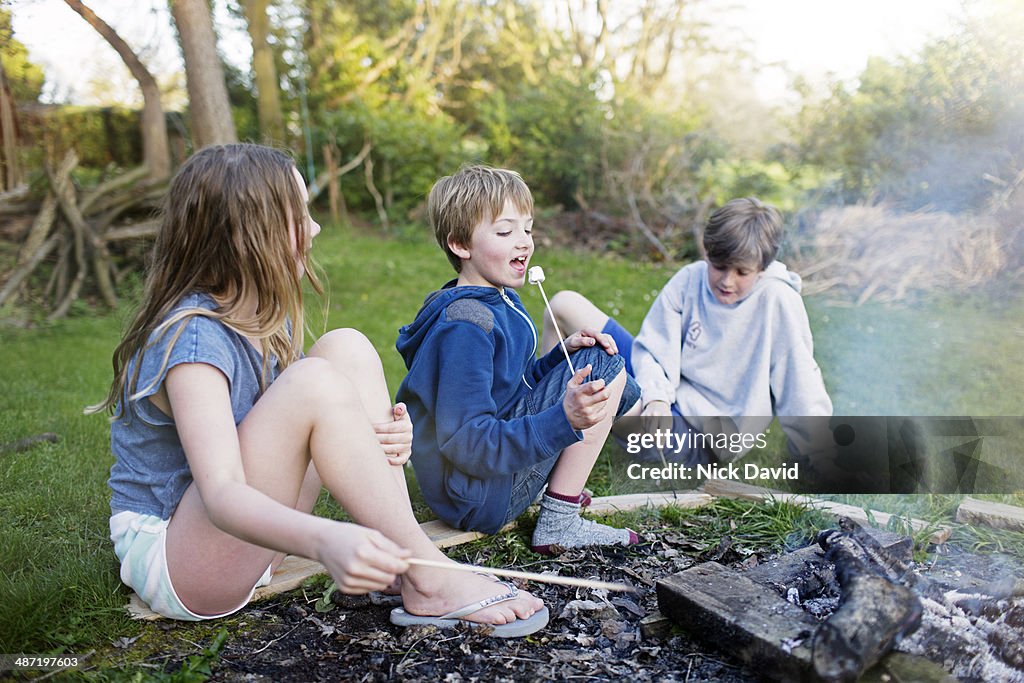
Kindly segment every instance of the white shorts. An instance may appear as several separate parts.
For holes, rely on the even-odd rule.
[[[158,516],[123,510],[110,518],[110,535],[117,556],[121,563],[120,574],[121,581],[134,590],[139,596],[154,612],[168,618],[190,621],[214,619],[237,612],[249,602],[256,588],[270,583],[272,570],[270,565],[248,596],[237,608],[219,615],[198,615],[183,605],[172,586],[167,565],[165,545],[168,520],[162,520]]]

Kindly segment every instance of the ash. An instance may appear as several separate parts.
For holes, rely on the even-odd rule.
[[[951,549],[946,559],[939,555],[933,568],[920,566],[885,548],[872,535],[848,520],[841,520],[839,531],[826,531],[818,538],[823,547],[837,548],[863,571],[872,571],[893,583],[905,586],[917,595],[923,608],[920,626],[897,643],[895,650],[921,656],[941,665],[961,682],[1004,681],[1008,683],[1024,683],[1024,583],[1019,563],[1007,557],[994,556],[984,557]],[[821,608],[834,596],[828,595],[801,601],[802,608],[822,619]],[[827,582],[824,593],[835,589]],[[952,567],[937,568],[940,563]]]

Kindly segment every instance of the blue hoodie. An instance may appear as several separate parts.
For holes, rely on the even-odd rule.
[[[397,401],[406,402],[414,427],[412,464],[427,505],[446,523],[460,529],[496,533],[504,522],[511,496],[513,474],[558,455],[564,448],[584,438],[570,424],[560,402],[536,414],[512,418],[508,417],[516,403],[562,360],[557,346],[543,358],[536,359],[537,331],[515,291],[475,286],[455,286],[454,280],[428,296],[413,322],[401,328],[396,346],[409,371],[397,393]]]

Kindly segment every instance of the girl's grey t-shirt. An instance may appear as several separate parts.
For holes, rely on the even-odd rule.
[[[260,396],[261,355],[246,339],[220,322],[198,314],[175,324],[157,340],[153,334],[143,352],[136,390],[145,390],[135,400],[127,401],[128,391],[121,397],[121,416],[111,425],[111,444],[115,461],[111,469],[109,484],[112,491],[111,505],[112,515],[123,510],[156,515],[163,519],[169,519],[193,479],[173,420],[146,398],[156,393],[171,368],[182,363],[206,363],[218,369],[227,377],[235,425],[239,424]],[[194,293],[183,298],[171,314],[186,308],[216,309],[216,303],[208,294]],[[173,345],[166,364],[162,361],[181,324],[185,326]],[[267,385],[277,376],[277,363],[271,361]],[[140,358],[138,353],[129,363],[128,378]]]

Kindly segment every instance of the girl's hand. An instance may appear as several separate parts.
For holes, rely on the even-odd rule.
[[[373,424],[377,438],[391,465],[402,466],[409,460],[412,452],[413,426],[406,407],[405,403],[398,403],[392,408],[393,421]]]
[[[324,565],[336,583],[339,591],[348,594],[363,594],[373,591],[383,590],[393,583],[396,576],[408,570],[409,564],[404,560],[412,555],[410,551],[400,547],[378,531],[350,523],[334,523],[331,530],[323,539],[318,560]]]
[[[598,345],[604,348],[609,355],[614,355],[618,353],[617,346],[614,339],[611,335],[603,333],[597,330],[587,328],[573,334],[564,340],[565,345],[568,352],[572,353],[581,349]]]
[[[599,423],[605,418],[608,407],[608,401],[610,394],[603,379],[597,379],[593,381],[584,383],[584,379],[589,375],[592,369],[591,364],[577,371],[567,384],[566,391],[563,401],[563,408],[568,419],[573,428],[582,431]]]

